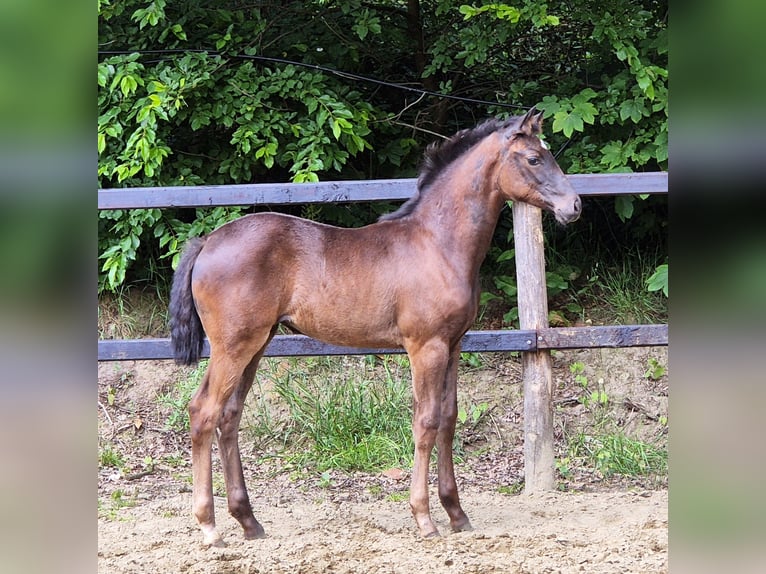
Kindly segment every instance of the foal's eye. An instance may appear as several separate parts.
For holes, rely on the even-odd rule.
[[[540,162],[540,158],[536,156],[533,156],[528,158],[528,163],[533,166],[535,166],[539,164]]]

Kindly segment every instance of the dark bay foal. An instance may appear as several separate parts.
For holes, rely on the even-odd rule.
[[[405,348],[411,362],[414,407],[412,427],[416,447],[410,494],[410,506],[422,537],[439,534],[430,516],[428,485],[429,460],[434,444],[438,451],[438,494],[454,532],[472,528],[460,504],[453,466],[452,447],[457,411],[456,388],[461,339],[476,317],[479,297],[478,275],[502,208],[507,200],[526,202],[552,212],[561,224],[573,221],[580,215],[581,201],[540,138],[541,114],[533,109],[525,115],[503,121],[491,120],[428,149],[415,196],[398,210],[365,227],[347,230],[273,212],[249,215],[225,225],[205,237],[189,241],[175,274],[170,305],[171,334],[176,360],[186,365],[198,362],[205,333],[210,341],[210,362],[201,384],[189,405],[192,445],[193,483],[193,510],[207,545],[223,544],[216,529],[212,491],[211,446],[217,432],[230,513],[240,522],[248,539],[264,537],[264,530],[254,516],[243,477],[238,441],[238,429],[245,398],[251,387],[260,358],[280,323],[319,340],[343,346]]]

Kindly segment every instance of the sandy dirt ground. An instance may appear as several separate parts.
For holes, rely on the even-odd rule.
[[[154,573],[276,574],[363,573],[591,573],[664,573],[668,571],[668,514],[667,481],[610,481],[588,471],[574,473],[560,491],[534,495],[518,494],[523,475],[522,417],[518,364],[499,360],[464,375],[458,400],[491,404],[485,432],[489,440],[470,445],[479,449],[456,466],[462,504],[473,524],[473,532],[450,533],[446,515],[438,503],[434,468],[430,476],[432,513],[443,537],[420,540],[407,503],[409,472],[369,474],[280,473],[278,458],[266,469],[253,451],[243,450],[246,478],[255,514],[266,530],[267,539],[245,542],[238,523],[228,514],[222,488],[215,487],[217,526],[227,544],[226,548],[205,548],[191,511],[188,435],[164,430],[164,413],[157,409],[156,395],[178,378],[177,368],[146,362],[99,365],[99,449],[114,448],[125,459],[121,469],[103,465],[99,468],[98,571],[103,574]],[[651,357],[667,364],[666,349],[561,353],[554,361],[557,389],[557,433],[566,431],[582,414],[582,407],[568,397],[579,390],[568,368],[575,361],[583,362],[591,381],[602,381],[614,406],[614,416],[626,431],[650,438],[668,430],[659,417],[667,412],[667,377],[652,382],[643,374]],[[148,455],[158,462],[151,472],[142,472]]]
[[[331,573],[519,573],[667,573],[667,491],[566,493],[558,492],[539,495],[507,495],[468,488],[462,492],[463,504],[474,524],[474,532],[450,534],[445,514],[437,508],[434,514],[443,537],[423,540],[418,537],[406,502],[358,502],[352,501],[267,499],[253,505],[269,536],[264,540],[244,541],[238,523],[227,514],[224,498],[215,498],[219,527],[228,547],[204,548],[190,512],[190,492],[144,502],[121,512],[118,520],[99,520],[98,571],[102,573],[180,572],[185,573],[283,573],[308,574]]]

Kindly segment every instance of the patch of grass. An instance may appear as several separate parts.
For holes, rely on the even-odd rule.
[[[630,438],[621,432],[617,431],[596,436],[584,433],[578,433],[570,443],[569,450],[571,459],[579,459],[598,470],[605,477],[617,474],[623,476],[632,477],[662,475],[666,475],[668,470],[667,464],[668,458],[667,450]]]
[[[585,408],[582,425],[574,432],[564,433],[567,438],[567,453],[556,461],[556,467],[562,479],[566,480],[572,477],[575,468],[584,467],[594,468],[605,477],[616,475],[630,477],[667,476],[667,449],[662,447],[640,441],[626,435],[616,420],[611,401],[604,388],[604,381],[600,378],[594,386],[585,374],[585,366],[581,361],[571,363],[569,369],[576,387],[580,393],[576,400]]]
[[[168,454],[163,457],[163,461],[168,465],[173,468],[181,467],[186,465],[188,461],[186,456],[180,453],[174,453],[172,454]]]
[[[111,467],[119,469],[124,466],[125,462],[121,454],[115,450],[111,444],[108,444],[102,448],[99,453],[99,465],[102,467]]]
[[[501,485],[497,487],[497,492],[501,494],[508,495],[517,495],[522,491],[524,487],[524,481],[520,481],[511,485]]]
[[[647,291],[646,280],[654,272],[655,264],[639,257],[637,260],[626,259],[616,265],[598,270],[599,277],[597,290],[599,297],[606,305],[613,315],[613,324],[645,324],[662,323],[667,321],[667,300],[658,292]]]
[[[383,490],[382,486],[375,484],[371,484],[366,487],[367,492],[371,495],[377,498],[381,495]]]
[[[410,494],[409,490],[404,491],[394,492],[388,494],[385,498],[385,500],[391,502],[399,502],[408,501]]]
[[[309,467],[321,472],[331,469],[375,471],[387,468],[411,465],[414,449],[411,431],[411,402],[409,374],[395,358],[385,357],[379,360],[347,358],[342,359],[326,358],[310,361],[295,361],[287,371],[273,380],[274,391],[285,403],[289,412],[289,420],[285,440],[290,442],[290,447],[282,456],[300,468]]]
[[[246,401],[240,428],[253,443],[253,447],[257,450],[266,450],[267,446],[273,441],[284,443],[286,422],[279,420],[271,400],[269,391],[262,384],[262,380],[273,380],[275,374],[268,360],[263,360],[257,373],[251,390]]]
[[[129,508],[137,505],[137,501],[135,495],[131,495],[122,489],[118,489],[113,491],[109,497],[108,501],[98,500],[98,511],[99,515],[110,520],[119,520],[119,515],[118,511],[123,508]]]
[[[169,413],[166,422],[167,429],[181,431],[188,431],[190,427],[188,408],[189,401],[198,388],[207,367],[208,360],[203,360],[192,372],[189,376],[179,381],[169,391],[158,396],[157,400],[160,405],[169,408]]]
[[[99,295],[98,308],[98,338],[103,339],[125,339],[166,336],[167,314],[167,304],[163,289],[159,287],[153,290],[147,289],[122,287],[115,293],[104,292]]]

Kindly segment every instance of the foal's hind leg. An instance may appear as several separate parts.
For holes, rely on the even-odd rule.
[[[438,480],[439,498],[450,519],[451,529],[456,532],[472,530],[470,522],[460,504],[453,463],[453,443],[457,414],[457,378],[460,350],[459,346],[452,350],[446,374],[445,386],[441,399],[441,410],[440,423],[436,440],[438,455]]]
[[[220,433],[218,439],[219,449],[225,478],[228,504],[230,514],[242,525],[246,539],[265,538],[264,529],[254,516],[250,502],[244,478],[238,441],[238,432],[245,399],[252,385],[263,350],[261,350],[253,359],[245,370],[239,386],[229,399],[225,407],[219,426]]]
[[[212,466],[211,453],[214,434],[221,421],[226,406],[232,396],[242,386],[243,376],[251,363],[253,354],[228,354],[223,350],[211,346],[211,358],[202,382],[189,404],[190,426],[192,445],[193,491],[193,512],[203,533],[203,543],[207,545],[220,546],[225,545],[216,529],[214,505],[212,490]],[[224,440],[224,450],[233,453],[228,440]],[[239,453],[236,448],[237,459]]]
[[[216,365],[211,359],[200,386],[189,403],[190,431],[192,446],[192,462],[193,484],[192,509],[203,534],[203,544],[217,546],[225,545],[216,530],[212,486],[212,468],[211,451],[214,432],[220,415],[219,399],[216,392],[217,384],[211,384]]]

